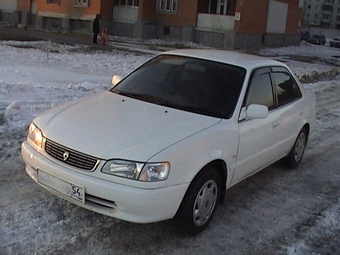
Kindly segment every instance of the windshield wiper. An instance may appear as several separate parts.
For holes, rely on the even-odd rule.
[[[218,110],[216,110],[205,108],[200,107],[191,105],[184,105],[179,107],[182,108],[180,109],[187,111],[200,114],[216,117],[221,118],[225,118],[226,113]]]
[[[169,105],[170,103],[170,102],[166,100],[160,98],[149,94],[142,94],[127,92],[117,91],[113,91],[113,92],[123,96],[131,97],[132,98],[141,100],[157,104],[159,104],[164,105],[162,104]]]

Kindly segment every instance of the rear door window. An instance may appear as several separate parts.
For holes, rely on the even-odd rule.
[[[271,68],[274,70],[271,74],[276,92],[277,96],[277,101],[278,107],[285,105],[298,99],[301,98],[301,92],[298,87],[295,80],[293,78],[285,68],[277,67],[275,68]]]

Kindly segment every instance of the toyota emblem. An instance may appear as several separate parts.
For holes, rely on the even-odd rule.
[[[69,157],[69,152],[65,151],[63,154],[63,160],[66,161]]]

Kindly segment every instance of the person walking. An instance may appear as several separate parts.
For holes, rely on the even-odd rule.
[[[100,31],[100,23],[101,15],[99,14],[97,14],[96,17],[93,22],[93,43],[98,43],[97,41],[97,37]]]

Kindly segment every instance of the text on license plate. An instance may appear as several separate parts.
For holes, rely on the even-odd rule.
[[[57,191],[74,199],[79,202],[85,203],[85,188],[83,187],[60,179],[41,170],[38,170],[38,182]]]

